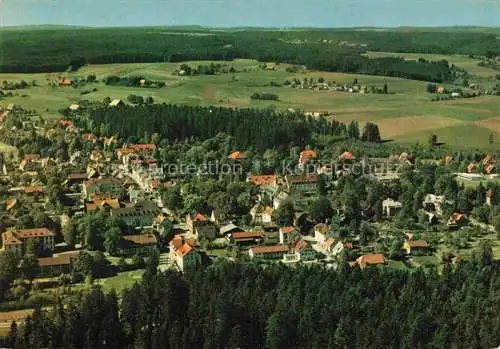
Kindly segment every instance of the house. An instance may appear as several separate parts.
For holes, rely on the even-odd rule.
[[[457,212],[453,212],[450,216],[447,223],[449,229],[456,229],[461,227],[467,225],[468,221],[468,219],[467,215],[462,213]]]
[[[336,239],[332,237],[328,237],[330,238],[327,238],[323,245],[323,248],[326,253],[332,253],[333,250],[336,245]]]
[[[68,179],[67,180],[69,184],[82,183],[86,180],[88,179],[88,177],[87,173],[72,173],[68,175]]]
[[[79,110],[80,106],[77,104],[71,104],[68,109],[71,111],[75,111]]]
[[[248,176],[246,181],[252,183],[258,187],[263,188],[276,188],[278,185],[277,176],[273,174],[274,175],[258,175]]]
[[[257,204],[251,208],[250,213],[252,217],[252,221],[255,225],[272,223],[273,216],[274,210],[272,207],[265,206],[261,204]]]
[[[308,261],[316,259],[316,252],[308,242],[304,240],[300,236],[295,238],[290,242],[288,255],[285,256],[284,261]],[[295,255],[295,258],[291,257]]]
[[[54,257],[38,258],[38,262],[40,267],[39,277],[54,277],[58,276],[62,274],[67,274],[71,273],[73,261],[77,258],[78,253],[66,253]]]
[[[26,310],[20,310],[5,312],[1,312],[0,315],[0,325],[4,330],[8,331],[3,333],[7,334],[12,322],[16,321],[17,326],[24,325],[24,321],[29,315],[31,318],[34,312],[34,309],[28,309]]]
[[[294,196],[304,196],[313,195],[317,193],[317,186],[318,176],[314,174],[304,174],[300,175],[285,175],[285,189],[289,195]]]
[[[293,239],[300,235],[300,234],[297,228],[292,226],[289,226],[285,227],[280,227],[279,232],[279,238],[280,244],[286,244],[290,243]]]
[[[494,174],[496,171],[496,166],[493,164],[489,164],[484,167],[484,172],[487,174]]]
[[[494,163],[494,159],[492,155],[488,154],[483,160],[482,162],[484,166],[489,165],[487,164],[492,164]]]
[[[92,202],[86,204],[87,211],[95,211],[98,209],[116,209],[120,207],[119,197],[115,195],[102,193],[92,195]]]
[[[186,225],[190,233],[197,239],[204,237],[210,240],[216,239],[216,227],[213,222],[204,215],[200,213],[193,214],[195,215],[187,214],[186,217]]]
[[[339,157],[339,161],[354,161],[356,158],[351,152],[345,151]]]
[[[414,236],[413,236],[406,238],[403,247],[406,251],[407,254],[413,254],[416,252],[418,253],[416,254],[428,252],[427,251],[429,247],[428,242],[425,240],[415,240]]]
[[[273,245],[271,246],[261,246],[253,247],[249,249],[249,255],[251,259],[257,258],[270,259],[278,259],[283,258],[284,255],[289,252],[289,245]]]
[[[439,86],[436,91],[437,91],[437,93],[441,94],[445,92],[445,88],[441,86]]]
[[[14,199],[8,199],[6,202],[5,210],[8,211],[10,211],[15,208],[18,202],[16,198],[12,198]]]
[[[90,160],[95,162],[99,162],[99,161],[103,160],[103,156],[102,153],[96,150],[93,150],[90,155]]]
[[[2,232],[3,250],[11,252],[21,257],[24,254],[29,243],[33,242],[35,246],[42,250],[52,252],[54,249],[54,244],[55,234],[46,228],[34,228],[36,229],[31,229],[9,230],[3,233]]]
[[[386,217],[391,217],[397,214],[398,212],[402,207],[402,203],[401,203],[390,198],[388,198],[382,201],[382,209],[383,215],[388,216]]]
[[[243,232],[245,231],[241,228],[232,223],[220,227],[219,231],[219,235],[222,236],[226,236],[229,234],[236,232]]]
[[[353,248],[353,246],[352,242],[344,242],[338,241],[332,249],[331,252],[332,255],[335,256],[343,252],[344,250]]]
[[[315,151],[311,150],[305,150],[301,152],[299,157],[298,166],[301,169],[303,169],[306,163],[311,159],[316,159],[317,155]]]
[[[140,143],[142,144],[136,144],[131,147],[134,149],[135,149],[136,153],[140,154],[142,156],[149,156],[153,155],[157,148],[156,144],[149,143],[147,144]]]
[[[191,241],[185,241],[181,236],[177,235],[169,242],[171,258],[174,259],[176,264],[182,272],[186,271],[191,270],[201,265],[202,262],[200,253],[195,249]]]
[[[137,229],[152,228],[155,218],[159,215],[161,211],[155,203],[151,201],[144,200],[136,203],[132,206],[120,208],[112,209],[110,211],[110,217],[116,217],[124,222],[129,227]]]
[[[473,163],[470,163],[467,167],[467,172],[469,173],[473,173],[477,171],[477,165]]]
[[[87,200],[91,201],[94,194],[102,193],[114,195],[120,197],[124,194],[125,190],[124,190],[122,181],[112,178],[100,178],[100,179],[84,181],[84,195]]]
[[[24,187],[24,193],[29,195],[30,194],[43,194],[44,192],[44,187],[40,186],[26,186],[28,187]]]
[[[229,159],[233,161],[239,161],[244,159],[245,157],[243,153],[239,151],[234,151],[228,156],[228,160]]]
[[[65,87],[70,86],[74,83],[73,82],[71,79],[64,77],[66,78],[61,78],[58,83],[60,87]]]
[[[113,107],[124,106],[124,102],[122,100],[118,99],[115,99],[113,100],[109,103],[110,108],[111,107]]]
[[[134,254],[138,252],[143,253],[141,252],[147,253],[159,250],[158,249],[157,244],[157,240],[154,234],[147,233],[149,234],[144,234],[126,235],[121,238],[126,242],[126,247],[123,248],[123,252],[127,254]]]
[[[243,232],[234,232],[230,233],[227,237],[229,242],[232,244],[240,245],[255,244],[260,242],[264,237],[264,233],[261,231],[247,231]]]
[[[322,223],[320,223],[315,226],[314,227],[314,237],[317,242],[320,246],[324,246],[330,232],[330,226],[327,226],[329,225]]]
[[[424,198],[423,203],[423,207],[426,212],[435,214],[437,217],[441,217],[443,214],[443,208],[445,201],[445,197],[443,196],[439,196],[432,194],[427,194]]]
[[[383,254],[370,254],[366,255],[361,256],[355,261],[354,266],[358,266],[362,269],[367,268],[365,267],[376,265],[380,265],[385,263],[385,259]]]

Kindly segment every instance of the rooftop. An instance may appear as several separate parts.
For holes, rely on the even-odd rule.
[[[140,245],[153,245],[157,243],[157,240],[154,234],[138,234],[136,235],[129,235],[123,236],[123,239]]]

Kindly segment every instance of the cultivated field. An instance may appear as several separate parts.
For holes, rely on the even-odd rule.
[[[287,65],[278,65],[275,71],[260,70],[258,61],[248,60],[238,60],[231,62],[222,62],[234,67],[238,73],[209,76],[182,77],[172,74],[181,64],[175,63],[119,64],[86,66],[76,73],[52,74],[0,74],[0,81],[36,80],[39,86],[15,91],[16,96],[0,99],[0,106],[10,103],[37,110],[45,117],[60,117],[58,110],[84,99],[101,102],[105,97],[125,99],[131,94],[153,97],[156,103],[180,103],[194,105],[219,105],[229,107],[250,107],[286,109],[290,108],[331,113],[333,118],[343,122],[358,121],[362,124],[369,121],[378,123],[383,138],[412,143],[418,142],[426,143],[430,133],[438,134],[439,141],[455,147],[473,147],[498,149],[500,142],[500,97],[489,96],[472,99],[461,99],[453,101],[431,102],[431,97],[426,91],[426,82],[377,76],[319,72],[308,72],[291,73],[286,71]],[[128,76],[142,76],[146,78],[166,81],[166,87],[159,89],[137,88],[117,86],[108,86],[100,82],[77,88],[69,87],[50,87],[49,83],[56,82],[59,76],[83,77],[94,73],[100,81],[111,75]],[[280,86],[270,86],[271,82],[281,84],[286,80],[312,78],[316,80],[320,77],[338,84],[352,83],[355,78],[362,85],[382,87],[387,82],[390,94],[356,94],[333,91],[317,91]],[[414,55],[434,59],[445,58],[461,67],[469,68],[482,79],[491,79],[496,71],[478,67],[469,58],[458,56]],[[279,95],[279,101],[258,101],[249,99],[253,92],[270,92]],[[190,66],[205,65],[211,62],[187,62]],[[82,95],[82,91],[94,89],[98,91]],[[493,135],[493,143],[489,142],[489,136]]]

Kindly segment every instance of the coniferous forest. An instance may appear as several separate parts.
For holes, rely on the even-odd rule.
[[[438,82],[450,81],[461,73],[444,61],[435,62],[406,60],[395,57],[368,58],[362,55],[368,51],[407,52],[493,56],[500,52],[500,46],[494,34],[475,32],[462,32],[457,36],[453,32],[401,31],[365,31],[332,29],[293,31],[265,30],[231,30],[212,32],[207,29],[182,29],[185,35],[179,35],[179,29],[169,28],[118,28],[96,29],[45,29],[30,31],[2,30],[3,45],[10,48],[1,54],[0,72],[63,72],[69,68],[74,71],[87,64],[166,62],[179,62],[191,60],[232,60],[238,58],[247,58],[267,62],[301,64],[313,69],[328,71],[380,75]]]
[[[307,117],[300,113],[288,113],[284,114],[267,109],[237,109],[217,107],[195,107],[183,105],[158,104],[154,105],[125,106],[117,108],[102,107],[91,111],[90,119],[96,130],[102,130],[109,134],[118,134],[125,138],[130,137],[137,139],[147,134],[158,133],[161,138],[171,141],[180,141],[191,138],[200,139],[210,139],[222,131],[234,137],[237,145],[242,149],[252,148],[262,151],[268,148],[282,147],[291,144],[304,147],[311,139],[312,133],[331,135],[342,135],[346,129],[345,125],[336,121],[327,121],[324,117],[320,118]]]
[[[36,310],[19,332],[14,323],[6,344],[16,348],[277,348],[409,348],[461,349],[492,348],[500,343],[500,320],[498,316],[500,280],[498,266],[493,265],[488,252],[477,253],[472,262],[462,262],[458,265],[445,265],[442,271],[419,269],[411,272],[387,268],[375,268],[364,271],[346,268],[339,272],[317,267],[290,268],[278,265],[261,266],[253,264],[216,264],[192,274],[156,273],[154,262],[150,262],[142,281],[120,295],[113,292],[106,294],[96,286],[64,307],[61,302],[49,311]]]

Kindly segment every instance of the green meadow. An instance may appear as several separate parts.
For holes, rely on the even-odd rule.
[[[248,107],[285,109],[292,108],[306,111],[329,112],[332,118],[344,122],[356,120],[362,125],[369,121],[378,123],[383,138],[404,142],[426,142],[430,134],[436,133],[440,140],[451,146],[497,149],[500,142],[500,97],[487,96],[478,98],[449,101],[431,102],[431,96],[426,91],[427,82],[378,76],[310,71],[286,72],[287,64],[277,65],[275,70],[261,70],[258,62],[253,60],[237,60],[229,62],[215,62],[234,67],[238,72],[229,74],[194,76],[179,76],[174,72],[180,67],[180,63],[115,64],[86,66],[74,73],[28,74],[0,74],[0,81],[36,81],[38,86],[16,91],[14,97],[0,99],[0,106],[12,103],[37,111],[47,118],[60,116],[58,111],[82,100],[101,101],[106,98],[126,100],[130,94],[153,97],[156,103],[176,103],[194,105],[215,105],[244,108]],[[312,78],[316,80],[321,77],[339,84],[351,84],[356,78],[361,85],[382,87],[387,83],[390,94],[357,94],[334,91],[320,91],[287,87],[283,85],[285,80]],[[109,75],[128,76],[141,76],[145,78],[165,81],[167,86],[161,89],[117,86],[107,86],[102,81]],[[99,82],[76,88],[49,86],[63,76],[74,78],[85,77],[90,74],[95,74]],[[446,58],[452,63],[468,68],[474,68],[473,59],[459,56],[414,55],[434,59]],[[279,95],[279,101],[250,100],[250,96],[256,92],[269,92]],[[486,78],[488,67],[472,71]],[[186,62],[190,67],[211,62]],[[488,142],[489,134],[493,134],[494,144]],[[81,92],[94,89],[98,89],[85,95]],[[273,87],[270,83],[282,85]]]

